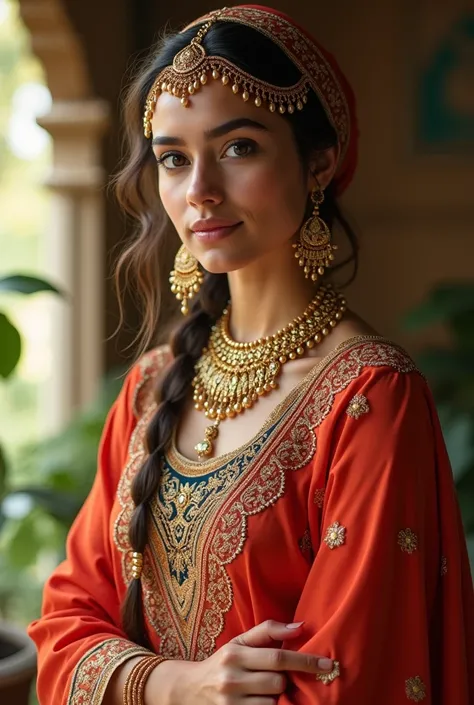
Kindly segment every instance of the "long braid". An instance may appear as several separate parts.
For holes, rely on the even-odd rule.
[[[135,507],[129,527],[129,538],[132,551],[143,553],[147,544],[150,502],[156,496],[160,484],[163,455],[169,443],[191,389],[195,365],[208,341],[211,327],[221,315],[228,301],[229,295],[227,275],[207,275],[198,296],[192,305],[190,315],[175,333],[171,341],[171,349],[173,356],[173,362],[167,373],[160,382],[157,392],[158,407],[147,429],[146,438],[147,458],[134,479],[131,489],[131,494]],[[141,580],[131,579],[122,608],[122,621],[124,630],[132,641],[146,647],[150,646],[147,638],[142,603]]]

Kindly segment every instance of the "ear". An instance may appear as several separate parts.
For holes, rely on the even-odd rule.
[[[339,146],[334,146],[324,150],[314,152],[310,160],[308,179],[308,187],[310,191],[315,188],[318,184],[322,190],[325,190],[333,178],[336,172],[339,154]]]

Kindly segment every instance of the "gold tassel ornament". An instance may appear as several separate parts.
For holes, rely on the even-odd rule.
[[[177,252],[174,264],[174,268],[170,275],[171,291],[181,303],[181,311],[183,315],[187,315],[188,311],[188,301],[200,290],[204,277],[203,272],[200,270],[198,261],[187,249],[183,244]]]
[[[299,265],[304,269],[305,278],[311,278],[313,282],[325,274],[325,269],[330,267],[335,258],[333,253],[338,247],[331,242],[331,233],[329,228],[319,215],[319,208],[324,199],[323,191],[318,187],[312,191],[311,197],[314,207],[312,216],[306,221],[301,229],[299,242],[293,245],[296,251],[295,256],[298,260]]]

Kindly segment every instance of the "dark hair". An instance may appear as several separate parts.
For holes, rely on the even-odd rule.
[[[177,52],[188,44],[200,27],[195,27],[181,34],[166,36],[142,69],[127,94],[124,114],[129,153],[127,162],[116,179],[116,191],[121,207],[139,223],[136,237],[119,259],[116,275],[117,292],[121,301],[120,278],[124,273],[127,283],[131,275],[144,310],[142,325],[138,335],[142,342],[141,353],[155,340],[161,297],[159,275],[160,263],[169,261],[167,250],[167,218],[160,204],[156,174],[156,162],[148,140],[143,135],[143,114],[146,98],[158,73],[171,63]],[[158,491],[163,455],[190,391],[196,363],[209,338],[210,328],[221,315],[229,297],[227,275],[207,273],[200,291],[193,301],[189,317],[175,332],[171,340],[172,363],[159,383],[156,393],[158,408],[147,430],[146,439],[148,457],[134,479],[131,492],[135,507],[130,524],[129,534],[132,550],[143,553],[146,545],[150,503]],[[204,37],[203,44],[208,54],[224,57],[257,78],[281,87],[293,85],[300,79],[300,73],[283,51],[268,38],[256,30],[238,23],[218,21]],[[326,149],[337,144],[337,137],[317,97],[311,91],[305,109],[285,116],[292,128],[303,167],[308,170],[310,158],[314,151]],[[123,627],[130,639],[139,644],[147,645],[142,605],[140,580],[131,580],[122,610]],[[343,264],[354,262],[354,276],[357,269],[357,238],[337,206],[334,185],[326,189],[321,215],[331,228],[338,221],[349,240],[353,252]],[[177,240],[175,235],[174,243],[176,252]]]

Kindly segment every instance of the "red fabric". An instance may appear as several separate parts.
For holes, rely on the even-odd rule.
[[[432,398],[424,380],[404,353],[384,341],[355,339],[322,362],[301,387],[295,402],[285,405],[278,420],[258,431],[247,450],[228,462],[209,460],[218,470],[199,472],[170,449],[163,477],[163,491],[157,499],[149,529],[142,584],[149,639],[155,652],[172,659],[201,660],[236,636],[269,618],[287,622],[305,620],[301,639],[284,644],[288,649],[328,656],[340,662],[340,675],[327,685],[307,674],[289,673],[289,686],[278,705],[405,705],[413,701],[428,705],[471,705],[474,701],[474,599],[465,542],[450,467]],[[152,402],[153,382],[170,357],[155,349],[131,372],[106,424],[101,445],[98,474],[89,498],[69,534],[67,559],[45,585],[43,615],[29,629],[39,651],[39,705],[100,705],[109,678],[122,661],[144,652],[128,641],[120,623],[120,608],[132,570],[128,531],[132,508],[130,486],[145,457],[144,434],[155,409]],[[189,491],[191,514],[177,531],[178,495]],[[338,545],[328,545],[336,521],[343,535]],[[187,545],[177,551],[183,534]]]

